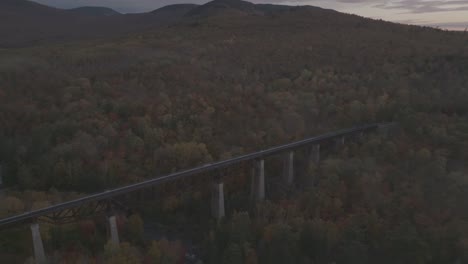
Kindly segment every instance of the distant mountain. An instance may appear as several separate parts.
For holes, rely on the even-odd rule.
[[[158,13],[165,12],[169,13],[170,12],[177,13],[181,13],[188,12],[198,7],[199,7],[199,5],[193,4],[172,4],[174,5],[170,5],[162,7],[151,12],[152,13]]]
[[[120,13],[110,8],[104,7],[96,7],[86,6],[84,7],[80,7],[72,9],[69,9],[68,11],[76,14],[90,16],[108,16],[119,15]]]
[[[207,17],[209,16],[225,14],[229,13],[233,14],[250,15],[265,15],[292,10],[299,8],[304,8],[304,6],[297,7],[293,6],[280,5],[266,4],[254,4],[246,1],[238,0],[214,0],[198,7],[194,9],[187,14],[189,16]]]
[[[50,7],[30,1],[24,0],[0,0],[0,37],[0,46],[23,45],[29,45],[36,40],[43,38],[57,37],[60,33],[58,29],[62,27],[68,27],[69,21],[73,21],[76,18],[74,14],[68,14],[59,9]]]
[[[214,0],[198,7],[194,9],[187,13],[188,16],[209,16],[222,14],[226,13],[241,14],[256,14],[261,13],[261,9],[260,11],[255,4],[246,1],[238,0]]]
[[[0,48],[24,46],[28,46],[55,41],[65,41],[96,38],[104,38],[120,36],[127,34],[137,33],[177,24],[193,26],[205,23],[217,24],[222,23],[226,20],[235,21],[236,16],[242,20],[253,19],[252,23],[264,23],[263,18],[268,17],[273,21],[279,21],[286,18],[292,21],[297,21],[296,27],[307,27],[313,24],[321,27],[335,25],[339,27],[355,24],[359,26],[363,24],[368,24],[368,20],[357,16],[343,14],[335,11],[309,6],[288,6],[265,4],[255,4],[240,0],[214,0],[203,5],[183,4],[169,5],[147,13],[129,14],[121,14],[109,8],[103,7],[84,7],[67,10],[50,7],[26,0],[0,0]],[[376,26],[380,23],[371,23]]]
[[[59,9],[47,6],[26,0],[0,0],[0,43],[0,47],[9,47],[28,46],[50,41],[74,40],[79,39],[100,37],[98,38],[108,37],[148,30],[157,27],[167,25],[178,20],[191,10],[198,6],[189,4],[181,5],[171,5],[147,13],[131,14],[121,14],[109,8],[103,7],[83,7],[67,10]]]
[[[0,0],[0,20],[3,21],[9,18],[14,15],[23,17],[24,16],[34,16],[32,17],[41,16],[59,14],[61,9],[57,9],[34,2],[25,0]]]
[[[160,20],[164,20],[166,22],[171,22],[177,20],[178,20],[184,16],[191,11],[198,7],[200,5],[192,4],[175,4],[173,5],[169,5],[155,10],[149,13],[151,16],[156,17]]]
[[[265,13],[272,13],[288,11],[293,10],[299,8],[305,8],[305,6],[291,6],[283,5],[265,4],[256,4],[256,8],[260,10]]]

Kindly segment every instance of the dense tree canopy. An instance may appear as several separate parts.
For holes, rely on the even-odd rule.
[[[325,157],[320,165],[308,164],[308,173],[317,177],[316,184],[284,195],[258,206],[255,212],[230,212],[226,220],[198,238],[203,247],[199,252],[208,263],[468,263],[468,180],[465,165],[468,159],[468,34],[461,32],[446,32],[434,29],[400,25],[326,12],[298,10],[274,16],[214,16],[122,38],[47,45],[20,49],[0,49],[0,160],[6,185],[12,189],[1,202],[1,215],[5,216],[73,198],[79,194],[98,191],[329,131],[370,122],[398,121],[401,133],[390,138],[373,134],[363,144],[350,143],[340,151]],[[67,239],[63,234],[74,234],[81,245],[63,242],[63,252],[81,252],[83,258],[119,263],[176,263],[185,250],[178,242],[163,240],[147,243],[143,241],[143,220],[131,217],[120,221],[133,227],[125,229],[125,241],[118,251],[105,243],[103,224],[86,223],[64,229],[51,229],[48,243],[58,246],[54,239]],[[176,195],[165,200],[162,212],[173,212],[177,208],[191,209],[183,201],[199,202],[204,194],[194,194],[188,199]],[[27,252],[25,235],[17,236],[18,244],[5,244],[12,234],[0,237],[0,245],[8,252]],[[239,185],[229,193],[236,204],[236,191],[249,188]],[[72,262],[78,260],[64,253],[56,258]],[[189,223],[189,218],[176,214]]]

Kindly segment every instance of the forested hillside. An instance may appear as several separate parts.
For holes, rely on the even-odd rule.
[[[280,194],[253,210],[243,208],[248,187],[242,183],[248,175],[241,175],[227,195],[234,198],[228,216],[221,224],[206,226],[196,236],[200,257],[207,263],[468,263],[468,178],[466,165],[468,154],[468,34],[377,21],[313,7],[288,8],[260,7],[278,11],[258,14],[252,6],[243,4],[241,10],[229,5],[227,13],[222,7],[192,9],[197,11],[168,26],[116,38],[45,44],[36,47],[0,49],[0,161],[5,185],[11,189],[2,201],[0,215],[5,216],[69,199],[83,193],[100,191],[186,168],[338,129],[372,122],[397,121],[400,133],[391,137],[374,135],[361,144],[351,143],[340,151],[325,157],[320,166],[309,165],[308,175],[319,175],[315,184]],[[50,233],[46,242],[61,249],[55,258],[71,264],[79,258],[111,263],[177,263],[183,251],[179,242],[144,242],[141,218],[122,219],[132,227],[123,227],[127,242],[116,255],[108,248],[102,253],[105,236],[101,226],[88,222]],[[191,189],[184,194],[173,194],[163,202],[154,201],[152,206],[161,206],[159,213],[174,223],[185,224],[192,218],[180,212],[189,212],[195,220],[210,216],[189,209],[186,203],[201,205],[201,194]],[[14,245],[7,241],[13,234],[0,236],[0,251],[16,261],[31,254],[27,229]],[[77,235],[67,239],[61,232]]]

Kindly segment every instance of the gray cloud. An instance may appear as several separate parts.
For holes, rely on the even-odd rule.
[[[427,20],[415,19],[405,19],[403,20],[397,20],[394,22],[405,24],[418,24],[416,25],[435,27],[442,28],[458,30],[464,30],[468,28],[468,22],[455,22],[439,23],[435,23]]]
[[[45,4],[61,8],[71,8],[81,6],[103,6],[110,7],[122,12],[140,12],[152,10],[169,4],[186,3],[193,3],[202,4],[209,1],[205,0],[34,0],[36,1]],[[347,3],[351,4],[364,3],[371,4],[375,7],[383,9],[399,9],[414,13],[423,13],[447,11],[453,11],[468,10],[468,0],[333,0],[329,2]],[[278,3],[285,2],[285,0],[252,0],[252,2],[259,3]],[[314,0],[289,0],[290,3],[304,4],[305,3],[309,4],[315,2]]]
[[[404,10],[411,13],[430,13],[434,12],[455,11],[459,11],[468,10],[468,0],[335,0],[329,2],[335,2],[349,4],[368,4],[374,7],[382,9],[399,9]],[[314,0],[289,0],[288,2],[298,3],[297,4],[314,2]],[[284,0],[266,0],[266,2],[284,2]]]
[[[327,8],[337,9],[346,12],[350,10],[356,11],[356,7],[361,7],[366,8],[371,7],[381,11],[379,15],[385,16],[388,18],[396,15],[403,14],[410,20],[412,15],[415,18],[421,15],[430,20],[425,22],[419,21],[410,24],[429,25],[436,25],[444,28],[459,29],[464,29],[468,23],[463,22],[451,23],[447,23],[447,14],[443,20],[435,13],[440,12],[457,12],[459,16],[461,11],[468,11],[468,4],[468,0],[247,0],[256,3],[268,3],[279,4],[286,3],[294,5],[315,5]],[[120,12],[126,13],[145,12],[159,8],[163,6],[173,4],[190,3],[203,4],[210,0],[32,0],[44,4],[61,8],[72,8],[82,6],[104,6],[112,8]],[[365,15],[374,17],[374,14],[366,11]],[[468,20],[468,12],[467,13],[467,22]]]
[[[465,0],[431,0],[427,1],[423,0],[397,0],[395,1],[387,1],[373,5],[376,7],[384,9],[398,9],[405,10],[411,13],[423,13],[442,12],[459,11],[468,10],[468,2]],[[354,1],[352,0],[341,0],[344,1]]]
[[[468,22],[454,22],[452,23],[439,23],[433,24],[435,23],[430,23],[426,24],[427,26],[438,27],[453,30],[468,30]]]

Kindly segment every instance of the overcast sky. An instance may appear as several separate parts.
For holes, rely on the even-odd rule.
[[[404,23],[435,26],[439,26],[443,28],[463,30],[468,27],[468,0],[253,0],[250,2],[259,3],[270,3],[292,5],[310,5],[334,9],[342,12],[351,13],[373,18],[380,18],[386,20]],[[150,11],[169,4],[184,3],[194,3],[201,4],[207,2],[206,0],[34,0],[41,3],[61,8],[71,8],[81,6],[106,6],[125,13]]]

